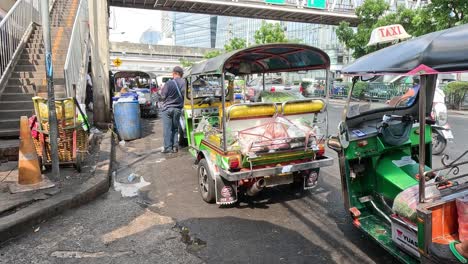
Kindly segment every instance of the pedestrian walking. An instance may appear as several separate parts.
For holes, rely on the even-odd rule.
[[[172,74],[173,79],[165,83],[161,91],[162,109],[163,132],[164,142],[164,146],[161,151],[163,153],[176,153],[178,150],[178,137],[179,121],[182,109],[184,105],[185,81],[182,79],[183,75],[183,69],[178,66],[174,67]]]
[[[93,95],[93,85],[90,73],[89,71],[86,76],[86,87],[85,104],[86,110],[91,111],[92,111]]]

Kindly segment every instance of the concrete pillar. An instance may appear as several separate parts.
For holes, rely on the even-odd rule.
[[[94,121],[97,125],[110,122],[110,103],[109,80],[109,53],[108,10],[107,0],[88,0],[89,10],[89,18],[91,50],[91,62],[93,85],[93,91],[94,99],[93,103],[94,109]]]

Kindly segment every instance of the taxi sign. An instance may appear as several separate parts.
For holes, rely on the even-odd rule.
[[[398,24],[393,24],[395,25],[390,25],[376,28],[372,31],[370,40],[367,46],[370,46],[380,44],[387,43],[399,40],[403,40],[407,39],[411,37],[405,30],[402,25]]]
[[[121,59],[117,57],[117,59],[116,57],[113,61],[114,66],[117,67],[121,66],[122,64],[122,63]]]

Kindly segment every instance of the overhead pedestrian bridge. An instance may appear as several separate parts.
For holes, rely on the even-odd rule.
[[[122,7],[150,9],[167,11],[197,13],[226,16],[244,17],[262,19],[288,21],[333,25],[338,25],[341,21],[346,21],[355,26],[358,21],[357,17],[354,12],[355,0],[317,0],[313,1],[307,0],[108,0],[109,5]]]

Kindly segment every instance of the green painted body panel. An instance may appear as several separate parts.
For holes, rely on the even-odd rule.
[[[418,221],[417,225],[418,231],[418,236],[417,234],[418,240],[418,248],[421,250],[419,251],[424,251],[425,245],[425,239],[424,241],[425,235],[425,222],[421,221]]]
[[[410,136],[410,140],[412,145],[414,146],[418,146],[419,142],[419,135],[416,131],[420,129],[418,128],[413,128],[411,133]],[[425,138],[426,144],[428,144],[432,142],[432,129],[430,125],[426,125],[425,134]]]
[[[381,158],[378,163],[376,167],[376,192],[389,199],[393,199],[402,191],[418,184],[418,182],[415,178],[419,167],[418,163],[401,167],[399,167],[392,162],[396,160],[400,160],[404,156],[409,156],[409,153],[405,153],[404,151],[393,151],[393,152],[386,154],[385,157]]]
[[[187,141],[188,146],[193,146],[192,143],[191,132],[192,134],[193,129],[193,125],[191,120],[188,115],[188,111],[184,111],[185,126]],[[189,152],[191,153],[193,157],[196,157],[198,153],[197,152],[195,149],[191,148],[189,148]]]
[[[361,225],[360,228],[367,234],[376,241],[388,252],[400,261],[400,262],[408,264],[412,264],[421,263],[418,259],[411,256],[405,252],[399,249],[393,242],[391,238],[391,227],[382,219],[375,215],[370,212],[364,212],[359,219]]]
[[[365,139],[367,141],[367,145],[363,147],[359,147],[357,143],[361,141],[354,141],[350,142],[349,146],[345,149],[345,155],[347,160],[351,160],[352,159],[368,157],[370,156],[379,154],[379,142],[378,137],[373,137]]]

